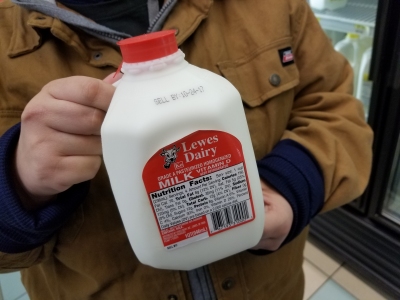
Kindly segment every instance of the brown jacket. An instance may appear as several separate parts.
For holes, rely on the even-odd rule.
[[[370,171],[372,134],[364,119],[361,103],[351,96],[353,74],[345,59],[335,52],[304,0],[225,0],[180,0],[165,23],[164,29],[176,28],[178,41],[189,62],[224,76],[233,83],[242,95],[257,160],[264,157],[279,140],[288,138],[296,140],[310,150],[322,168],[325,184],[325,211],[338,207],[358,197],[366,187]],[[92,183],[88,198],[72,216],[67,224],[45,245],[24,253],[14,254],[0,253],[0,268],[5,271],[22,269],[23,281],[32,299],[175,299],[168,296],[173,294],[179,299],[191,299],[186,272],[157,270],[139,263],[130,247],[111,192],[105,168],[103,166]],[[119,65],[121,56],[115,47],[67,26],[60,21],[36,12],[28,12],[7,0],[0,3],[0,135],[19,120],[25,105],[45,84],[54,79],[79,74],[103,79]],[[244,252],[209,265],[218,300],[269,299],[302,299],[303,284],[302,259],[307,229],[299,237],[271,255],[257,256]],[[283,67],[277,49],[292,47],[296,63]],[[270,78],[274,73],[282,79],[278,85],[272,84]]]

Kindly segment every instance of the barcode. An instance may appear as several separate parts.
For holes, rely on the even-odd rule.
[[[215,212],[211,213],[211,218],[213,229],[212,231],[215,231],[226,228],[231,226],[245,221],[250,218],[247,205],[247,201],[243,201]]]

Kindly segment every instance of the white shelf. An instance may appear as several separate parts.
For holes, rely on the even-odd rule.
[[[320,22],[323,29],[348,33],[357,33],[357,34],[373,36],[375,26],[377,7],[378,5],[377,0],[349,0],[345,7],[335,10],[319,10],[313,9],[313,12]]]

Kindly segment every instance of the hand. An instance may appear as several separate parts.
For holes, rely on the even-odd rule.
[[[89,77],[77,76],[55,80],[47,84],[27,105],[21,116],[21,131],[15,158],[15,176],[22,203],[27,209],[32,209],[42,205],[52,199],[54,195],[64,191],[73,185],[93,178],[99,170],[102,152],[100,134],[100,129],[115,89],[110,83],[119,79],[120,75],[113,79],[111,75],[103,81]]]
[[[293,220],[293,211],[288,201],[279,193],[268,184],[261,179],[261,184],[264,202],[265,215],[264,230],[261,240],[253,249],[255,250],[262,249],[273,251],[278,249],[289,233]]]

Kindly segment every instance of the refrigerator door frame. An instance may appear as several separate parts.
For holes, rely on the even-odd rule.
[[[368,115],[368,122],[374,131],[374,143],[373,147],[374,161],[371,176],[371,183],[363,195],[348,205],[362,213],[384,224],[397,231],[397,226],[385,218],[380,216],[379,212],[381,208],[379,204],[385,196],[387,186],[384,184],[388,182],[393,161],[397,140],[393,140],[393,136],[398,136],[400,131],[399,124],[396,123],[396,116],[399,116],[398,109],[400,98],[398,87],[396,92],[395,84],[398,80],[399,64],[399,39],[393,37],[400,36],[398,14],[400,7],[398,1],[391,1],[379,1],[378,11],[377,11],[370,76],[373,83],[373,87],[371,97],[370,109]],[[393,133],[389,136],[387,132]]]
[[[398,145],[400,134],[400,32],[400,21],[398,15],[400,8],[400,1],[381,1],[380,10],[377,21],[381,22],[377,25],[376,37],[374,44],[373,61],[371,73],[374,86],[372,93],[370,119],[368,120],[373,129],[375,134],[373,152],[374,150],[374,162],[369,187],[364,195],[362,205],[366,210],[367,216],[392,230],[396,233],[400,235],[400,225],[383,216],[381,212],[386,195]]]
[[[400,241],[399,237],[400,227],[392,221],[384,217],[381,212],[386,193],[395,156],[397,143],[400,135],[400,23],[398,15],[400,8],[400,0],[380,0],[378,8],[373,48],[372,64],[370,74],[373,83],[373,87],[368,122],[373,129],[375,134],[373,147],[374,157],[370,183],[365,193],[353,203],[318,216],[311,222],[310,231],[311,238],[332,253],[344,261],[350,268],[369,280],[370,284],[377,286],[395,299],[400,299]]]

